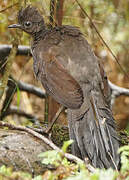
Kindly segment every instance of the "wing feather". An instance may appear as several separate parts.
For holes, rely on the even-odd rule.
[[[69,73],[58,61],[60,61],[55,57],[50,57],[49,55],[49,61],[47,57],[47,59],[45,67],[45,76],[44,74],[42,78],[41,76],[41,80],[49,95],[50,95],[56,100],[63,105],[68,108],[75,109],[79,108],[82,105],[83,101],[83,93],[81,88],[79,84]]]

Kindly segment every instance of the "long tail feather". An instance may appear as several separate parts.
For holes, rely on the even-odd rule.
[[[95,167],[102,168],[107,168],[111,167],[115,169],[119,169],[119,156],[117,153],[117,151],[119,147],[119,139],[116,132],[115,127],[115,123],[112,114],[111,110],[104,104],[102,102],[99,98],[98,102],[97,99],[95,95],[91,92],[91,98],[89,98],[89,106],[85,111],[85,113],[83,113],[77,116],[77,114],[76,110],[68,110],[68,116],[70,131],[70,137],[74,139],[75,143],[72,148],[75,155],[76,155],[84,159],[84,158],[88,158],[93,166]]]

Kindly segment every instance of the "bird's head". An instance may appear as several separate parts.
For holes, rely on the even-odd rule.
[[[45,28],[45,26],[43,18],[35,7],[29,6],[27,7],[23,9],[23,8],[19,11],[18,16],[18,24],[13,24],[7,27],[12,28],[17,28],[21,29],[26,32],[33,35],[34,34],[38,32],[39,32]]]

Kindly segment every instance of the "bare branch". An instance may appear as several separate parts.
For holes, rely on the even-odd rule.
[[[17,43],[17,38],[12,42],[14,43],[13,48],[14,49],[11,49],[10,55],[9,55],[6,66],[5,65],[5,70],[1,79],[0,84],[0,100],[2,97],[7,84],[9,75],[10,75],[11,67],[16,55],[17,49],[17,45],[18,41]]]
[[[4,117],[9,115],[16,114],[19,116],[22,116],[27,118],[32,122],[34,122],[38,120],[38,117],[35,116],[31,114],[27,113],[23,110],[20,109],[15,106],[11,106],[11,108],[10,106],[6,112],[5,111]]]
[[[9,54],[12,48],[12,45],[0,45],[0,58],[1,56],[0,61],[5,59]],[[30,48],[29,46],[23,46],[19,45],[17,50],[17,54],[15,55],[21,55],[28,56],[26,55],[30,56],[31,55]]]
[[[2,119],[6,116],[10,114],[10,110],[8,110],[11,103],[14,95],[16,91],[17,88],[15,87],[18,86],[21,91],[24,91],[35,95],[41,98],[46,98],[46,94],[45,90],[39,88],[33,85],[26,83],[25,83],[21,81],[17,81],[15,80],[10,76],[9,80],[8,81],[8,88],[6,94],[5,101],[4,99],[3,108],[2,106],[1,112],[0,119]],[[23,113],[24,115],[22,116],[26,116],[26,117],[31,119],[31,115],[30,118],[27,114],[27,116]],[[13,109],[13,114],[15,113]],[[12,111],[11,112],[12,114]],[[33,117],[32,118],[33,120]]]
[[[56,2],[56,0],[50,0],[50,15],[49,20],[51,27],[56,26],[57,25],[55,21],[55,16],[54,18],[55,14]]]
[[[39,88],[33,85],[26,83],[25,83],[21,81],[17,81],[17,84],[19,88],[21,91],[25,91],[29,93],[31,93],[41,98],[46,98],[46,94],[45,90]]]
[[[108,79],[108,83],[112,91],[111,98],[111,105],[113,105],[115,101],[116,98],[122,95],[129,96],[129,89],[120,87],[114,84],[110,81]]]
[[[53,142],[44,136],[36,132],[31,129],[24,127],[20,126],[16,126],[8,123],[2,122],[0,120],[0,127],[8,127],[10,129],[24,131],[38,138],[44,142],[48,145],[53,149],[58,151],[59,152],[63,153],[61,149],[56,146]],[[84,163],[84,161],[77,157],[73,155],[68,153],[65,153],[63,154],[68,160],[73,161],[77,163],[78,162]],[[90,165],[90,166],[88,165],[87,167],[89,171],[94,172],[95,170],[95,168]]]
[[[18,5],[18,1],[17,3],[11,5],[1,10],[0,9],[0,13],[2,13],[7,10],[13,7]]]
[[[28,90],[29,93],[29,90],[31,94],[32,93],[34,92],[34,94],[42,98],[44,98],[45,94],[41,94],[44,92],[41,89],[37,88],[33,88],[33,85],[28,86],[28,84],[24,83],[20,81],[19,83],[18,81],[19,87],[20,89],[20,86],[22,91],[22,89],[26,91]],[[121,96],[119,95],[124,95],[128,96],[129,94],[128,92],[129,90],[125,88],[120,87],[115,85],[109,81],[109,85],[112,90],[113,91],[117,94],[116,97]],[[10,51],[12,47],[12,45],[0,45],[0,55],[1,59],[2,59],[8,55],[9,55]],[[17,56],[18,55],[23,55],[28,56],[26,55],[31,55],[30,48],[29,46],[18,46]]]
[[[109,85],[111,89],[115,95],[117,97],[121,95],[129,96],[129,89],[120,87],[114,84],[110,81],[108,81]]]

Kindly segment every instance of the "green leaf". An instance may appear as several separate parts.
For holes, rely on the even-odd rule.
[[[57,151],[55,150],[51,150],[53,151],[48,151],[40,154],[40,155],[38,156],[43,158],[42,163],[43,164],[49,165],[50,164],[57,166],[59,166],[61,164],[62,160],[61,154]]]
[[[0,167],[0,173],[6,176],[10,176],[12,172],[12,168],[8,168],[4,165]]]
[[[42,176],[40,175],[38,176],[37,176],[32,180],[42,180]]]
[[[73,142],[72,138],[71,140],[67,141],[64,142],[62,149],[64,153],[67,152],[68,147],[69,147]]]
[[[129,168],[129,146],[124,146],[119,149],[119,153],[121,153],[121,164],[122,164],[121,168],[121,172],[124,173],[128,172]]]
[[[127,151],[129,153],[129,145],[125,145],[127,146],[123,146],[119,148],[118,152],[121,153],[125,151]],[[129,154],[128,154],[128,155],[129,155]]]

